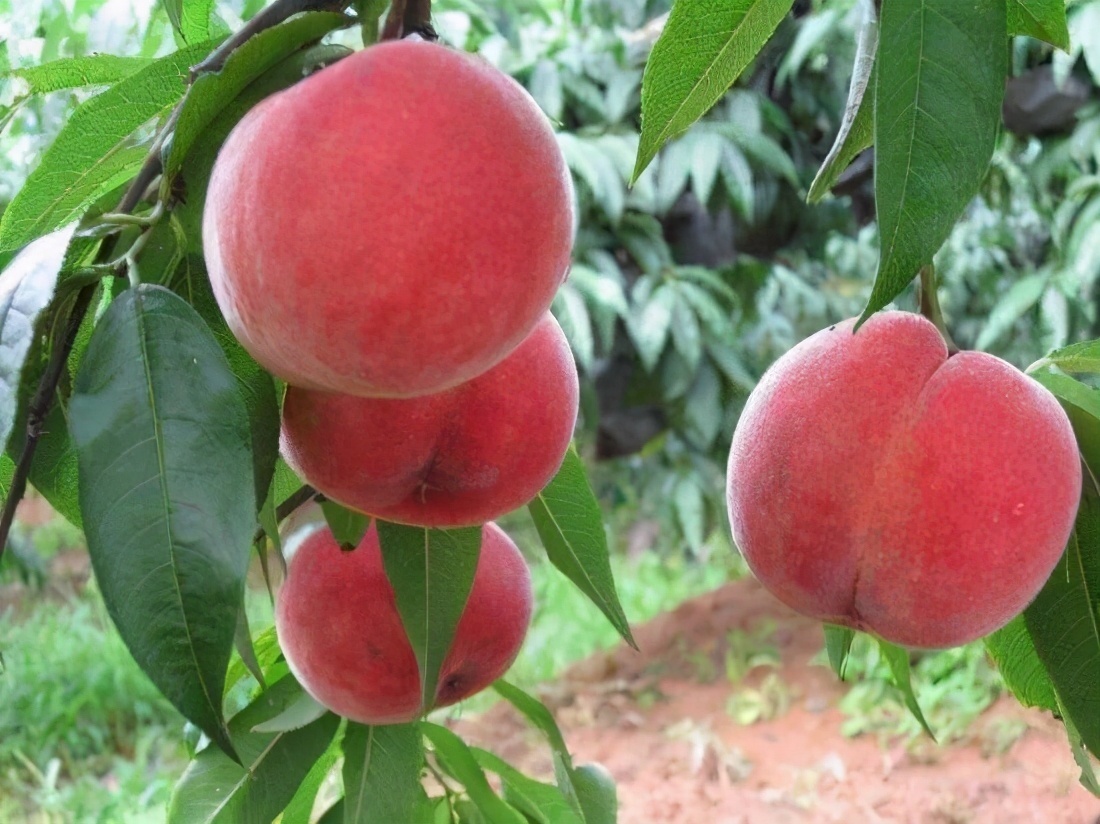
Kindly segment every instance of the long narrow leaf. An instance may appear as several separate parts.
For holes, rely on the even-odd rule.
[[[221,700],[242,597],[255,514],[247,412],[225,358],[202,319],[182,299],[159,286],[139,286],[115,299],[95,330],[79,373],[71,403],[73,439],[78,451],[81,509],[90,556],[108,611],[138,664],[182,713],[228,751],[233,752],[222,718]]]

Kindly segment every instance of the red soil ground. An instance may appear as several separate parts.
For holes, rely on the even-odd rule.
[[[809,663],[821,647],[821,627],[785,609],[751,580],[743,580],[697,598],[637,629],[641,655],[625,647],[584,660],[540,696],[553,708],[576,759],[605,764],[618,783],[621,824],[785,824],[789,822],[901,822],[917,824],[1100,824],[1100,802],[1082,788],[1061,726],[1048,715],[1024,709],[1007,696],[997,701],[973,724],[964,739],[943,747],[929,741],[880,743],[877,736],[846,738],[839,731],[845,716],[836,706],[848,689],[826,667]],[[454,724],[467,739],[495,751],[532,775],[552,776],[545,743],[511,708],[501,703],[483,715]],[[730,629],[752,633],[767,622],[776,628],[769,641],[781,652],[779,668],[759,667],[735,684],[725,677],[723,662],[713,683],[700,683],[701,651],[719,652]],[[777,674],[791,700],[772,720],[742,726],[727,713],[727,702],[736,692],[760,688],[769,673]],[[1006,742],[1003,730],[1015,729]]]

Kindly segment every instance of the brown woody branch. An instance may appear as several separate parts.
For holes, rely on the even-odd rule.
[[[67,319],[60,341],[56,342],[46,369],[28,408],[26,439],[14,472],[10,488],[0,516],[0,558],[2,558],[18,504],[25,493],[35,451],[43,430],[44,423],[53,405],[57,387],[82,322],[96,288],[96,284],[89,284],[79,291]]]

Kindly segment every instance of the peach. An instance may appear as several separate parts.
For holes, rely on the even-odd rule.
[[[517,547],[495,523],[484,526],[480,554],[471,592],[440,671],[436,693],[430,701],[422,702],[419,667],[396,605],[394,592],[385,574],[376,526],[372,524],[360,546],[352,551],[341,550],[328,528],[313,528],[290,558],[287,578],[277,596],[276,623],[278,639],[290,669],[311,696],[335,713],[365,724],[409,723],[430,709],[448,706],[483,690],[507,671],[518,653],[528,629],[532,610],[532,591],[529,570]]]
[[[203,246],[214,293],[232,331],[261,365],[293,385],[365,396],[408,397],[443,391],[485,372],[518,345],[547,310],[569,267],[574,220],[571,178],[548,121],[522,87],[478,57],[422,41],[402,40],[371,46],[262,101],[239,122],[221,148],[212,173],[203,218]]]
[[[854,335],[852,319],[816,333],[776,361],[750,396],[735,432],[729,459],[727,501],[734,537],[753,573],[780,601],[811,617],[869,632],[889,641],[911,647],[940,648],[969,642],[1002,627],[1034,598],[1060,559],[1074,523],[1082,482],[1078,450],[1066,412],[1045,388],[999,358],[984,353],[962,352],[949,356],[943,339],[932,323],[915,314],[891,311],[876,314]]]
[[[578,377],[566,338],[549,312],[526,340],[500,364],[473,380],[442,393],[410,399],[364,398],[288,387],[284,402],[281,447],[287,462],[304,479],[332,500],[387,520],[436,528],[482,524],[526,503],[540,491],[559,468],[572,437],[578,409]]]

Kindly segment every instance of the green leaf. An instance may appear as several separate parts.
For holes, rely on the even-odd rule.
[[[1009,36],[1021,35],[1033,37],[1046,42],[1066,52],[1070,51],[1070,40],[1067,23],[1066,8],[1066,0],[1007,0],[1007,22]]]
[[[860,322],[892,301],[932,258],[949,234],[956,220],[977,192],[987,170],[999,128],[1008,57],[1004,0],[894,0],[882,6],[875,76],[875,192],[880,238],[880,261],[873,290]]]
[[[6,454],[0,454],[0,496],[6,499],[10,492],[15,470],[15,465],[13,460]]]
[[[313,820],[312,812],[322,785],[335,765],[341,753],[339,737],[337,737],[317,761],[312,766],[279,819],[280,824],[312,824]]]
[[[0,274],[0,351],[4,352],[0,364],[0,446],[7,443],[17,416],[19,391],[24,364],[35,338],[38,319],[53,297],[59,273],[76,227],[73,223],[30,244],[17,255]]]
[[[935,737],[922,712],[912,687],[910,672],[909,652],[905,649],[889,643],[881,639],[877,639],[880,653],[889,666],[894,683],[901,693],[905,704],[927,734],[935,741]]]
[[[670,283],[662,283],[654,291],[639,314],[629,316],[628,327],[644,366],[649,372],[655,368],[668,340],[673,320],[673,309],[676,303],[676,293]]]
[[[619,633],[633,648],[638,649],[617,595],[610,564],[608,543],[598,502],[589,484],[583,464],[575,448],[570,447],[557,474],[528,507],[551,563],[567,576],[604,614]]]
[[[703,492],[695,478],[691,476],[684,476],[676,484],[672,498],[677,520],[689,547],[696,552],[701,551],[705,536],[706,507]]]
[[[247,413],[228,363],[202,319],[181,299],[162,287],[142,285],[123,293],[112,304],[96,328],[77,377],[70,406],[72,437],[78,451],[81,511],[93,567],[108,610],[135,660],[185,717],[223,747],[230,747],[222,716],[221,699],[241,602],[255,516]]]
[[[824,624],[823,627],[825,636],[826,648],[830,665],[833,670],[840,679],[844,681],[847,662],[856,633],[853,629],[831,624]]]
[[[1100,786],[1091,757],[1085,747],[1081,736],[1064,706],[1059,702],[1059,712],[1063,720],[1067,733],[1073,758],[1081,771],[1079,778],[1080,783],[1095,796],[1100,797]]]
[[[578,767],[573,771],[572,778],[574,787],[582,807],[586,824],[615,824],[618,820],[618,802],[616,786],[611,776],[600,764],[586,764]]]
[[[1081,455],[1093,474],[1100,478],[1100,391],[1068,376],[1049,371],[1039,371],[1031,374],[1032,377],[1054,394],[1065,410],[1073,427]]]
[[[257,682],[263,690],[268,688],[254,646],[247,613],[243,603],[238,613],[238,619],[234,639],[234,646],[240,661]],[[222,690],[228,690],[228,681],[229,671],[227,667],[226,685]]]
[[[423,746],[421,732],[417,725],[367,726],[349,722],[343,744],[344,757],[343,776],[345,795],[343,824],[388,824],[392,822],[408,822],[412,824],[426,824],[431,821],[431,808],[420,779],[424,764]]]
[[[182,6],[185,0],[161,0],[161,3],[172,27],[182,36],[181,23],[181,18]]]
[[[680,296],[687,301],[709,338],[718,343],[725,343],[735,338],[729,312],[720,305],[717,299],[696,283],[680,280],[677,284],[677,290]]]
[[[523,816],[493,792],[482,769],[465,743],[447,728],[422,721],[419,726],[423,734],[431,743],[438,757],[446,763],[449,772],[462,782],[471,800],[490,824],[528,824]]]
[[[215,0],[181,0],[179,19],[179,30],[183,39],[187,44],[200,42],[211,36],[211,18],[215,5]]]
[[[756,56],[794,4],[792,0],[676,0],[666,24],[647,61],[641,91],[642,126],[637,159],[632,180],[636,181],[664,143],[682,133],[715,104]]]
[[[1029,372],[1042,366],[1052,365],[1071,373],[1100,374],[1100,340],[1092,340],[1070,345],[1054,351],[1034,366],[1029,368]]]
[[[273,494],[273,500],[281,505],[305,486],[302,481],[280,455],[276,462],[275,471],[271,489]]]
[[[229,729],[242,763],[237,764],[216,748],[208,747],[199,753],[189,765],[175,788],[168,810],[168,824],[270,824],[292,799],[316,760],[324,754],[335,735],[341,719],[330,712],[305,727],[290,732],[264,733],[251,732],[255,727],[280,714],[302,694],[302,688],[292,677],[286,676],[230,720]]]
[[[551,59],[542,59],[535,63],[528,81],[528,89],[531,95],[546,115],[553,121],[560,121],[564,104],[561,76],[557,66]]]
[[[44,423],[31,466],[30,480],[32,485],[69,524],[83,528],[84,521],[80,517],[79,472],[73,438],[69,436],[68,411],[68,398],[58,397]]]
[[[1012,620],[1008,625],[986,637],[984,643],[987,651],[996,664],[1006,685],[1019,702],[1025,706],[1042,708],[1053,712],[1057,711],[1057,700],[1053,684],[1039,657],[1022,614]]]
[[[347,550],[355,549],[362,541],[369,527],[371,516],[349,509],[329,500],[321,502],[321,508],[328,526],[341,548]]]
[[[277,640],[277,634],[273,626],[262,631],[251,640],[256,659],[261,671],[268,669],[281,655]],[[227,692],[249,673],[249,667],[241,658],[231,660],[226,677],[225,692]]]
[[[134,146],[130,137],[139,127],[164,114],[180,99],[186,88],[185,80],[189,67],[207,54],[216,43],[209,41],[168,55],[133,73],[106,91],[88,100],[75,109],[38,165],[28,176],[24,185],[0,218],[0,251],[18,247],[79,217],[100,196],[136,173],[145,156],[145,150]]]
[[[254,726],[251,731],[261,733],[274,733],[291,731],[302,728],[315,721],[326,713],[327,709],[304,691],[291,702],[277,715]]]
[[[417,660],[420,673],[422,708],[427,709],[434,705],[440,669],[451,647],[456,629],[472,587],[481,545],[481,528],[440,530],[400,525],[378,520],[377,526],[385,572],[395,592],[397,607]]]
[[[572,771],[572,761],[563,736],[551,712],[533,696],[504,680],[498,680],[491,686],[499,695],[510,703],[534,725],[547,739],[553,752],[559,755],[567,768]]]
[[[115,83],[148,66],[151,60],[141,57],[125,57],[106,54],[92,54],[54,60],[37,66],[15,69],[6,76],[20,79],[27,84],[26,95],[48,94],[56,91]]]
[[[503,785],[505,801],[511,804],[537,824],[586,824],[585,820],[573,809],[568,800],[559,788],[535,780],[523,774],[492,753],[478,748],[472,748],[471,753],[479,766],[499,776]]]
[[[317,820],[316,824],[342,824],[344,817],[345,800],[342,798],[331,807]]]
[[[866,18],[861,26],[848,96],[840,127],[836,138],[812,183],[807,196],[807,202],[816,203],[823,199],[857,155],[872,145],[874,137],[874,67],[878,45],[879,33],[877,11],[872,3],[864,2]]]
[[[389,4],[388,0],[355,0],[354,7],[356,11],[356,16],[360,24],[361,34],[364,46],[372,45],[378,41],[380,33],[380,21]]]
[[[674,287],[675,298],[673,306],[670,330],[674,348],[683,359],[688,370],[693,371],[697,368],[701,360],[703,352],[702,345],[702,334],[699,321],[688,298],[683,297],[679,289]]]
[[[704,206],[709,203],[718,174],[726,142],[724,138],[718,134],[702,132],[695,135],[696,139],[692,142],[691,175],[693,192]]]
[[[249,39],[231,54],[220,71],[202,75],[193,83],[181,110],[165,165],[166,176],[171,177],[177,173],[184,159],[202,133],[231,102],[253,81],[307,44],[318,40],[332,30],[350,25],[350,19],[341,14],[326,12],[312,12],[299,15],[277,26],[268,29]]]
[[[1037,304],[1047,287],[1048,279],[1044,274],[1033,274],[1020,279],[998,300],[991,312],[975,344],[975,348],[984,350],[1010,330],[1015,323]]]
[[[237,380],[239,391],[248,411],[252,450],[254,489],[257,502],[264,501],[271,486],[278,456],[280,425],[279,399],[273,379],[247,352],[228,328],[215,299],[205,271],[198,259],[189,256],[177,269],[171,288],[186,299],[206,322],[226,357]]]
[[[716,371],[708,364],[703,364],[697,372],[686,399],[684,418],[687,425],[687,431],[703,447],[709,449],[716,439],[723,424],[725,410],[722,403],[720,382]]]
[[[1050,676],[1058,696],[1086,746],[1093,755],[1100,754],[1100,500],[1087,493],[1082,500],[1075,526],[1063,558],[1034,601],[1024,612],[1025,623],[1039,657]]]

